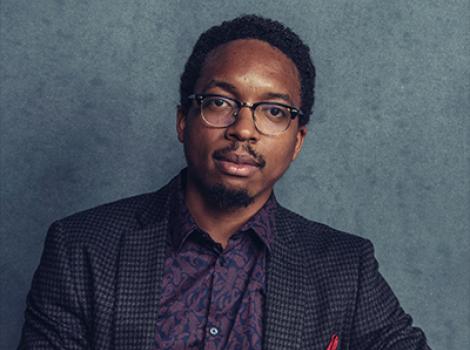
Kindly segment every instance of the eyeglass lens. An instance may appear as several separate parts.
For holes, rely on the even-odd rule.
[[[268,134],[276,134],[285,131],[288,127],[291,119],[289,109],[280,105],[267,103],[258,104],[254,112],[254,121],[257,128],[260,132]],[[220,97],[207,97],[202,100],[201,107],[202,116],[209,125],[216,127],[227,127],[235,122],[239,111],[239,107],[236,102],[231,100]]]

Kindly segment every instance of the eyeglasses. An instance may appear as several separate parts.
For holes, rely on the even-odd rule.
[[[252,110],[252,116],[256,129],[261,133],[268,135],[276,135],[282,133],[288,129],[293,118],[304,114],[298,109],[291,106],[275,102],[258,102],[251,104],[223,96],[214,94],[191,94],[187,99],[194,99],[199,105],[201,109],[201,116],[205,123],[211,127],[224,128],[231,126],[235,123],[242,107],[246,107]]]

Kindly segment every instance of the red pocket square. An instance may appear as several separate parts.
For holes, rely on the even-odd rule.
[[[336,350],[338,346],[339,341],[339,337],[337,335],[333,334],[329,343],[328,348],[327,346],[326,350]]]

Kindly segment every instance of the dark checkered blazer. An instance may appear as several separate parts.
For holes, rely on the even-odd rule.
[[[34,277],[28,298],[20,349],[106,349],[125,350],[154,348],[155,331],[163,270],[169,214],[169,200],[177,185],[174,180],[157,192],[126,199],[79,213],[54,223],[48,233],[42,258]],[[264,317],[265,322],[264,349],[294,349],[325,350],[334,335],[339,337],[339,349],[428,349],[423,332],[411,326],[411,318],[404,313],[393,293],[378,271],[371,243],[361,238],[337,231],[327,226],[310,221],[281,207],[277,210],[276,227],[277,236],[267,263],[267,281]]]

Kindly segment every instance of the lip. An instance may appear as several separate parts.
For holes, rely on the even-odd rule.
[[[228,153],[221,156],[214,157],[215,163],[217,167],[222,173],[233,176],[244,177],[248,177],[254,174],[260,167],[259,163],[250,156],[246,154]]]

